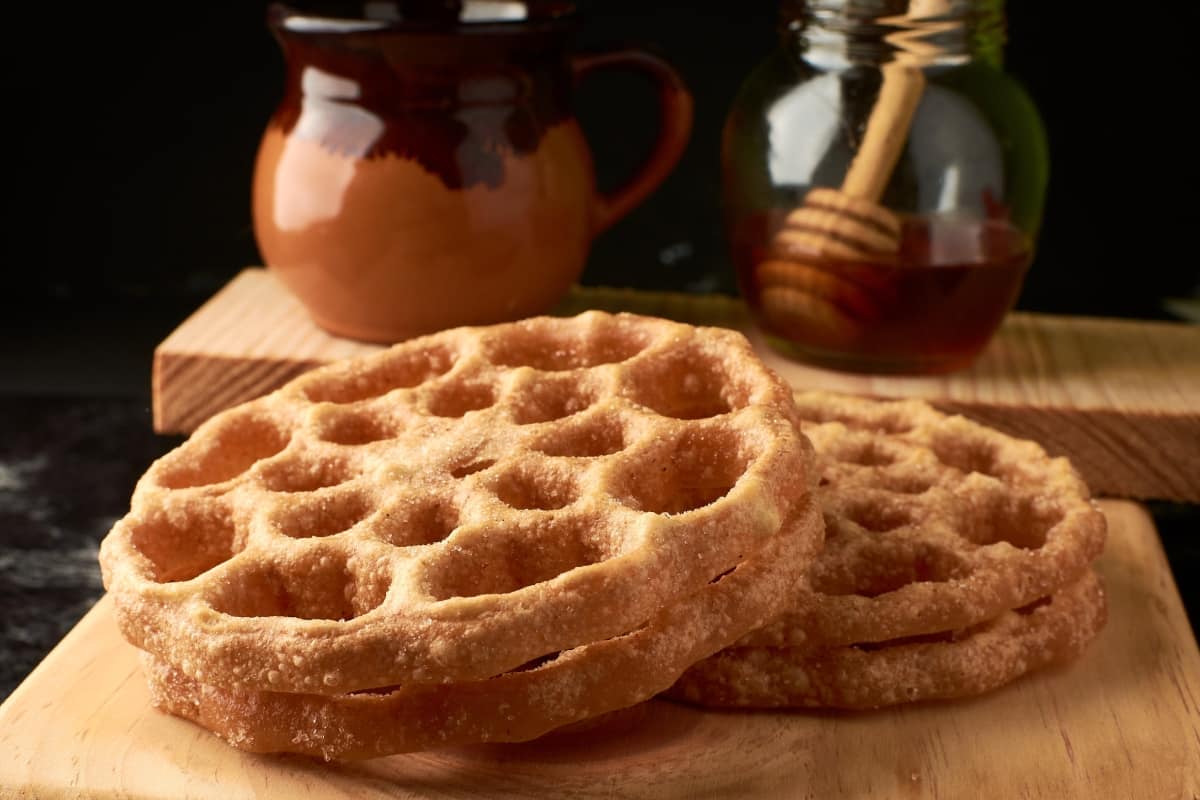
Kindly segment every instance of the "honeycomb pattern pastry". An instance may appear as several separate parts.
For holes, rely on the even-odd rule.
[[[1049,457],[1036,442],[1017,439],[957,415],[943,414],[920,400],[886,401],[809,391],[796,396],[803,429],[817,450],[820,500],[826,523],[825,547],[782,618],[746,636],[740,644],[813,648],[883,641],[966,628],[1049,595],[1080,577],[1105,546],[1106,520],[1068,460]]]
[[[881,401],[809,391],[796,397],[803,429],[816,447],[820,477],[817,492],[827,528],[824,548],[793,593],[785,614],[690,668],[669,693],[672,697],[705,706],[870,708],[911,701],[966,696],[993,689],[1039,667],[1076,657],[1105,624],[1106,607],[1101,584],[1089,567],[1105,546],[1106,521],[1067,460],[1050,457],[1035,443],[1014,438],[917,401]]]
[[[668,693],[674,698],[704,706],[755,708],[802,707],[869,709],[920,701],[955,699],[992,691],[1030,672],[1078,657],[1098,634],[1108,617],[1102,581],[1089,569],[1075,583],[1042,600],[962,630],[868,646],[839,646],[814,651],[767,647],[728,648],[690,668]]]
[[[334,695],[397,685],[463,683],[502,675],[549,656],[630,634],[746,561],[781,535],[784,520],[804,503],[812,477],[811,448],[799,432],[789,388],[757,359],[741,334],[638,316],[589,312],[570,319],[539,318],[484,328],[461,328],[406,342],[378,354],[313,370],[269,395],[217,415],[150,468],[135,489],[130,510],[104,539],[99,557],[124,636],[190,680],[238,690]],[[705,624],[736,637],[761,621],[741,620],[712,619]],[[798,534],[807,541],[820,541],[819,520]]]
[[[694,594],[670,605],[641,627],[619,637],[587,644],[483,681],[414,684],[335,696],[246,690],[201,683],[156,657],[142,654],[154,704],[167,712],[195,721],[238,748],[256,752],[288,752],[344,760],[475,742],[522,741],[565,729],[574,735],[618,709],[626,709],[669,688],[688,666],[727,645],[743,627],[776,615],[789,586],[798,580],[819,546],[820,511],[811,495],[794,510],[783,531],[752,556]]]

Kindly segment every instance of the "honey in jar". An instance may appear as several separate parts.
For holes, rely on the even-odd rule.
[[[722,148],[723,195],[727,235],[742,294],[771,345],[792,356],[824,367],[875,373],[930,373],[965,368],[979,355],[1016,302],[1034,254],[1047,180],[1047,144],[1038,114],[1023,89],[1002,70],[1003,6],[1001,0],[784,0],[778,47],[745,81],[726,120]]]
[[[732,253],[742,293],[773,346],[800,359],[825,366],[875,372],[945,372],[968,366],[982,350],[1016,300],[1033,254],[1028,237],[1004,220],[902,218],[897,252],[861,260],[840,259],[772,245],[786,212],[748,217],[734,233]]]

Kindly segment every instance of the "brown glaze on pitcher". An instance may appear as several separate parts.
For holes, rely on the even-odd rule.
[[[624,50],[579,57],[567,51],[575,13],[569,2],[496,2],[338,3],[339,16],[313,15],[276,3],[268,11],[268,21],[283,48],[287,64],[286,92],[263,136],[255,169],[253,203],[255,233],[263,259],[323,329],[351,338],[388,342],[462,324],[486,324],[548,312],[582,273],[591,239],[642,201],[673,169],[690,135],[692,103],[680,78],[665,62],[643,51]],[[657,143],[640,173],[611,195],[597,194],[590,150],[570,110],[574,83],[581,74],[606,65],[647,70],[659,83],[662,122]]]

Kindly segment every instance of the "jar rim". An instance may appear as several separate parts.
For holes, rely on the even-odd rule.
[[[841,59],[856,63],[882,63],[893,59],[897,52],[905,52],[917,57],[923,66],[955,66],[970,60],[978,60],[1000,66],[1006,37],[1004,8],[1005,0],[781,0],[777,31],[782,41],[798,52],[821,50],[837,62]]]
[[[267,9],[267,23],[272,29],[293,35],[382,34],[394,33],[479,34],[516,34],[560,29],[572,24],[578,15],[577,5],[570,0],[462,0],[455,19],[422,16],[406,19],[400,16],[399,3],[381,4],[391,7],[392,16],[380,9],[373,16],[365,10],[358,14],[309,11],[284,2],[272,2]],[[354,5],[369,6],[375,4],[363,3]]]

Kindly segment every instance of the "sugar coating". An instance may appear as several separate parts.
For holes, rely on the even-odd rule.
[[[744,631],[778,614],[781,603],[820,547],[820,511],[810,494],[797,504],[779,534],[725,575],[669,605],[636,630],[550,656],[534,664],[482,681],[410,684],[336,696],[252,690],[204,682],[146,652],[142,657],[155,706],[199,723],[237,748],[257,752],[291,752],[339,760],[369,758],[392,753],[478,742],[521,742],[582,723],[635,705],[669,688],[690,665],[723,648]]]
[[[875,642],[969,627],[1044,597],[1077,579],[1103,550],[1107,526],[1088,489],[1067,459],[1050,457],[1037,443],[1012,437],[960,416],[943,413],[920,401],[884,401],[810,391],[796,396],[803,429],[817,450],[819,479],[818,495],[826,523],[826,544],[786,615],[741,640],[744,645],[814,647]]]
[[[1106,521],[1067,459],[1049,457],[1041,447],[917,401],[887,401],[807,391],[796,396],[802,427],[818,452],[818,496],[826,524],[826,543],[802,583],[794,588],[786,613],[688,670],[670,696],[703,705],[742,707],[817,706],[860,708],[974,694],[994,688],[1038,667],[1077,655],[1105,623],[1106,609],[1102,588],[1089,567],[1105,546]]]
[[[1079,578],[1036,604],[1008,611],[978,625],[919,640],[901,640],[872,647],[840,646],[812,650],[782,647],[730,647],[692,666],[668,692],[670,697],[703,706],[753,708],[809,707],[871,709],[913,702],[962,698],[994,690],[1028,673],[1079,656],[1101,630],[1108,616],[1102,580],[1090,569]]]
[[[313,370],[265,397],[220,413],[149,469],[134,492],[131,508],[101,544],[101,566],[124,636],[188,677],[239,689],[336,695],[395,684],[464,682],[501,675],[539,658],[629,633],[737,566],[776,538],[811,482],[811,447],[799,431],[789,388],[757,359],[741,334],[632,315],[589,312],[569,319],[539,318],[497,326],[458,329],[404,342],[381,353]]]

